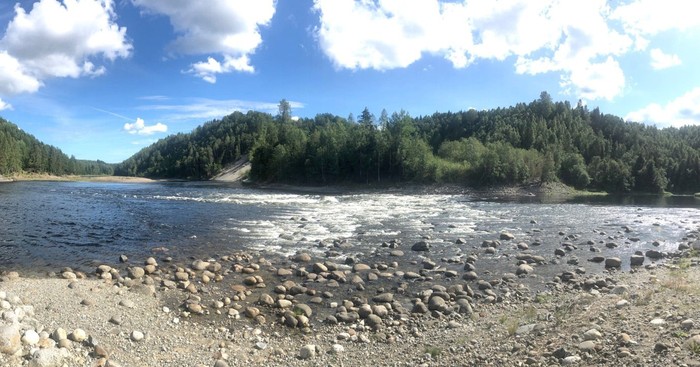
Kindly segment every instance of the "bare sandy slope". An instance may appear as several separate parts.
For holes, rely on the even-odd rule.
[[[212,178],[213,181],[228,182],[238,182],[246,178],[251,168],[247,155],[242,157],[233,164],[228,166],[222,170],[219,174]]]

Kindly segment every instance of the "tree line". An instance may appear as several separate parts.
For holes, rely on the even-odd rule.
[[[0,175],[9,175],[22,172],[39,173],[45,173],[55,175],[113,175],[113,165],[100,161],[78,160],[73,156],[69,157],[56,147],[42,143],[33,136],[21,130],[18,126],[0,118]]]
[[[247,153],[252,163],[250,178],[259,182],[280,182],[300,184],[317,184],[398,182],[451,183],[475,186],[559,181],[576,188],[616,192],[661,192],[690,193],[700,191],[700,127],[660,128],[639,123],[626,122],[620,117],[602,113],[597,107],[591,111],[583,103],[573,107],[569,102],[556,102],[544,91],[537,100],[505,108],[440,113],[414,117],[403,111],[390,114],[383,110],[378,118],[366,108],[355,118],[351,115],[346,118],[326,113],[310,118],[292,120],[289,105],[280,102],[280,112],[276,116],[260,112],[236,113],[202,125],[190,133],[170,136],[144,149],[115,168],[115,174],[164,178],[207,179],[223,168]]]

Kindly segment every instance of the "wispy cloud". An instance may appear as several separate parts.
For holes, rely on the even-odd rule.
[[[164,121],[203,120],[217,119],[237,111],[246,112],[251,110],[272,113],[277,113],[279,102],[272,102],[250,101],[233,99],[227,100],[220,100],[199,98],[191,100],[189,103],[157,104],[146,105],[139,107],[140,110],[161,113],[163,114],[160,119]],[[288,101],[293,109],[299,109],[304,108],[304,104],[300,102]]]

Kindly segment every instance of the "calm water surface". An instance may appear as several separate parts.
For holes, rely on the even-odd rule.
[[[519,241],[530,243],[537,240],[543,245],[530,248],[533,252],[551,255],[567,235],[575,235],[575,245],[591,240],[609,256],[611,252],[624,258],[636,250],[652,248],[652,241],[661,241],[661,250],[675,250],[687,232],[700,227],[700,200],[690,197],[590,198],[564,203],[543,203],[534,198],[518,202],[493,200],[466,195],[422,195],[374,193],[335,195],[300,194],[229,187],[221,184],[195,183],[116,184],[90,183],[20,182],[0,184],[0,269],[55,270],[65,265],[90,271],[98,263],[114,263],[121,253],[140,260],[152,254],[154,248],[167,247],[169,256],[181,259],[221,255],[243,249],[260,251],[266,256],[287,255],[301,249],[322,254],[329,249],[318,246],[318,240],[348,239],[351,246],[347,251],[360,257],[374,256],[382,241],[401,239],[407,252],[411,244],[426,236],[433,245],[432,255],[450,258],[480,251],[480,242],[485,239],[496,239],[500,231],[511,231]],[[613,250],[604,249],[607,242],[615,242],[620,246]],[[507,246],[492,258],[508,257]],[[467,240],[467,245],[454,245],[454,240],[461,237]]]

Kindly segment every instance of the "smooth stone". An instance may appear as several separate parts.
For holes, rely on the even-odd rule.
[[[342,345],[338,344],[333,344],[330,350],[330,353],[335,354],[340,354],[344,352],[345,350],[345,349]]]
[[[416,243],[411,247],[412,252],[413,251],[418,251],[416,252],[425,251],[429,251],[429,250],[431,246],[425,241],[420,241]]]
[[[651,325],[658,326],[666,324],[666,321],[664,319],[658,318],[656,318],[650,321],[650,323]]]
[[[135,341],[139,341],[143,340],[145,336],[143,333],[143,332],[137,330],[133,330],[130,336],[131,340]]]
[[[567,365],[572,365],[580,362],[582,357],[575,355],[566,357],[562,360],[562,364]]]

